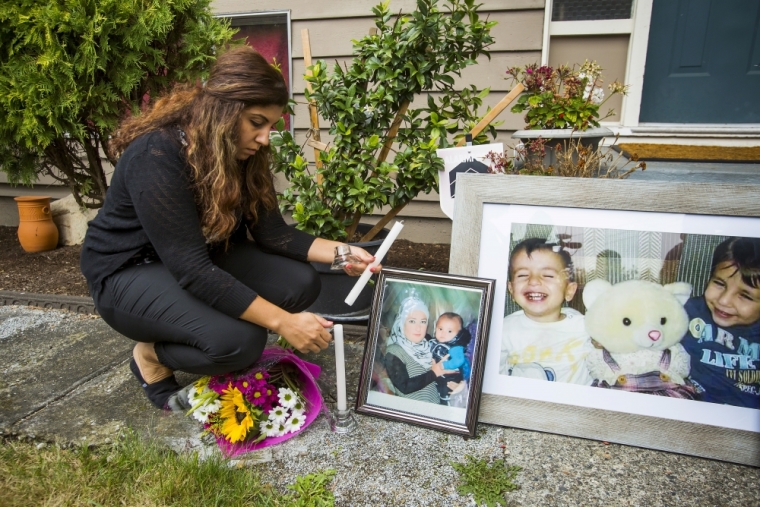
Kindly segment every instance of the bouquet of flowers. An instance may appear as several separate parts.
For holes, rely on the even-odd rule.
[[[276,444],[290,438],[306,427],[316,418],[323,406],[323,402],[316,380],[320,372],[319,366],[303,361],[291,351],[277,347],[264,350],[260,359],[254,366],[244,371],[221,375],[203,377],[194,383],[187,396],[192,408],[187,412],[204,425],[205,429],[215,437],[222,451],[231,456]]]

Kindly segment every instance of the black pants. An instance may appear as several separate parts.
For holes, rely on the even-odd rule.
[[[155,342],[155,348],[159,361],[171,369],[205,375],[214,375],[242,369],[251,365],[259,358],[267,340],[267,330],[260,326],[223,314],[183,290],[161,261],[127,267],[106,278],[101,290],[93,294],[97,310],[105,321],[118,332],[136,341]],[[263,252],[253,242],[231,246],[229,250],[213,259],[214,263],[254,290],[266,300],[292,313],[306,309],[317,299],[321,286],[318,275],[310,264]]]

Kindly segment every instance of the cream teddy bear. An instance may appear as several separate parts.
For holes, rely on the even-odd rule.
[[[688,328],[688,316],[683,306],[691,294],[691,285],[680,282],[663,286],[652,282],[633,280],[619,283],[614,286],[605,280],[594,280],[585,285],[583,292],[583,301],[587,309],[585,316],[585,327],[597,347],[586,358],[587,366],[595,385],[630,391],[691,398],[692,388],[684,382],[690,371],[690,358],[680,342]]]

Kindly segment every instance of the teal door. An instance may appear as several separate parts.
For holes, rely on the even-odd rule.
[[[649,38],[640,115],[640,122],[667,123],[760,123],[760,0],[654,0]]]

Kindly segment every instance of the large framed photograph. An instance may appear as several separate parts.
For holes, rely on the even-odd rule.
[[[356,412],[384,417],[469,436],[475,437],[486,346],[485,342],[489,328],[494,290],[494,280],[390,268],[384,268],[379,275],[373,301],[356,406]]]
[[[449,266],[452,273],[496,279],[493,317],[488,339],[480,420],[484,422],[659,449],[760,466],[760,198],[760,186],[514,176],[460,176]]]

